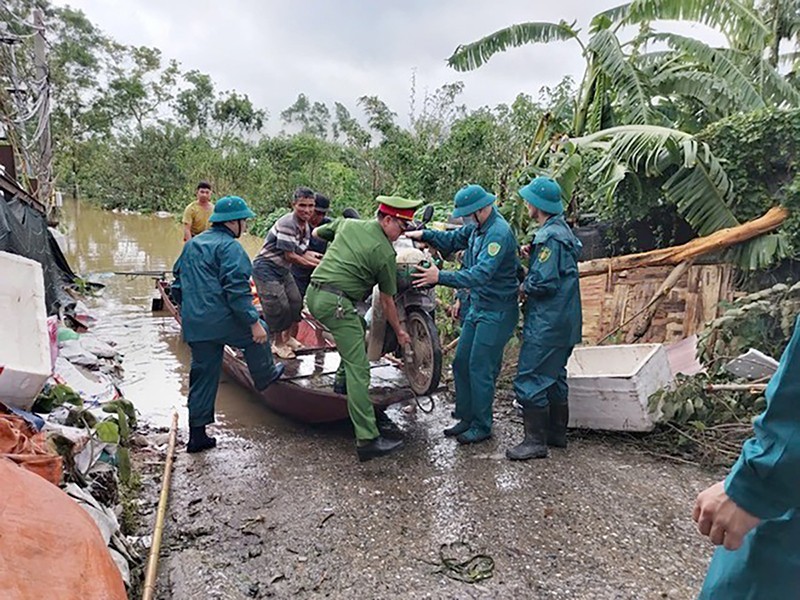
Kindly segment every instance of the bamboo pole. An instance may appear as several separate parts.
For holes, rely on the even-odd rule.
[[[683,245],[641,253],[587,261],[579,263],[580,277],[604,274],[614,271],[643,267],[679,264],[702,255],[738,244],[777,229],[788,218],[789,212],[785,207],[774,207],[762,216],[752,221],[733,227],[719,230],[707,236],[694,239]]]
[[[153,540],[148,560],[142,600],[152,600],[154,597],[159,556],[169,493],[177,431],[178,419],[178,414],[176,410],[173,415],[169,438],[161,492],[158,506],[155,526],[153,534]]]

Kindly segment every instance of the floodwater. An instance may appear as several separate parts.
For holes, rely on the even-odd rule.
[[[234,382],[221,383],[217,405],[219,447],[197,455],[177,454],[158,579],[157,598],[421,598],[688,599],[697,595],[712,549],[696,532],[690,517],[694,497],[716,477],[693,466],[663,462],[615,438],[571,433],[569,449],[552,451],[549,459],[515,464],[504,459],[504,450],[520,439],[521,427],[505,394],[496,400],[494,438],[477,446],[463,447],[440,433],[450,422],[450,404],[440,402],[432,413],[390,411],[405,432],[405,447],[398,454],[361,464],[356,459],[349,425],[313,427],[292,422],[274,414]],[[69,232],[69,258],[75,270],[107,285],[100,296],[87,301],[99,320],[96,330],[102,337],[114,339],[124,356],[124,391],[146,419],[166,426],[175,408],[185,428],[189,353],[172,318],[149,311],[155,292],[152,279],[111,275],[113,271],[168,270],[181,250],[181,231],[175,219],[103,212],[85,204],[67,203],[63,220]],[[469,545],[469,554],[485,554],[495,562],[492,577],[472,584],[454,580],[439,569],[441,545],[457,542]],[[145,470],[143,523],[152,527],[160,472]],[[252,256],[260,242],[250,237],[243,242]]]

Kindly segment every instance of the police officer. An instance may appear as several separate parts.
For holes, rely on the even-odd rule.
[[[216,446],[216,440],[206,434],[206,425],[214,422],[214,409],[225,344],[242,349],[256,389],[263,390],[280,377],[284,364],[274,364],[268,343],[268,336],[253,305],[249,282],[251,274],[251,261],[238,240],[245,229],[246,220],[255,216],[242,198],[229,196],[218,201],[209,220],[212,224],[210,229],[188,241],[173,268],[175,280],[172,287],[174,297],[180,303],[183,338],[190,346],[192,354],[188,402],[190,433],[187,452],[197,452]]]
[[[458,442],[465,444],[481,442],[491,436],[493,403],[496,379],[499,373],[504,349],[518,322],[518,249],[516,239],[508,224],[495,207],[495,197],[480,186],[472,184],[455,193],[454,217],[465,217],[468,222],[455,231],[443,232],[429,230],[409,232],[407,236],[430,244],[446,255],[464,249],[463,266],[459,271],[440,271],[434,264],[428,268],[418,267],[414,285],[421,286],[437,284],[470,290],[470,303],[463,324],[453,364],[456,393],[455,417],[460,421],[443,432],[447,436],[455,436]]]
[[[374,408],[369,398],[370,372],[365,343],[365,324],[355,307],[356,303],[365,298],[377,283],[379,288],[383,314],[396,333],[399,344],[405,347],[411,340],[400,323],[394,299],[397,289],[397,269],[395,252],[392,244],[411,224],[415,210],[422,202],[398,197],[378,196],[379,206],[376,219],[364,220],[341,218],[315,229],[313,235],[330,243],[321,262],[313,272],[306,299],[309,310],[333,335],[341,361],[336,377],[335,391],[346,393],[349,413],[354,426],[359,460],[363,461],[395,451],[402,446],[402,441],[388,439],[381,435]]]
[[[693,515],[700,531],[719,547],[712,558],[699,600],[733,600],[797,598],[800,591],[800,433],[800,317],[798,317],[792,337],[768,386],[766,393],[767,407],[754,423],[754,437],[746,441],[739,458],[725,481],[710,487],[698,496]]]
[[[518,460],[547,457],[548,445],[566,448],[566,432],[569,413],[567,399],[566,364],[574,346],[581,341],[582,321],[578,268],[577,263],[581,250],[581,243],[574,235],[564,219],[560,185],[551,178],[537,177],[518,192],[527,203],[529,214],[540,226],[534,238],[530,252],[530,268],[520,290],[526,297],[522,344],[514,386],[517,400],[523,409],[525,437],[522,443],[506,451],[507,459]]]

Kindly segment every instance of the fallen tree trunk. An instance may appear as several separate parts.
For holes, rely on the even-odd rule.
[[[790,212],[785,207],[774,207],[759,218],[732,228],[722,229],[704,237],[694,239],[683,245],[646,252],[615,257],[592,260],[579,263],[580,277],[604,274],[610,272],[649,266],[676,265],[697,257],[747,241],[758,236],[775,230],[785,221]]]

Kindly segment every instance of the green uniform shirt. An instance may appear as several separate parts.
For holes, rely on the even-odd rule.
[[[397,291],[397,271],[395,250],[377,220],[361,220],[339,218],[317,229],[318,235],[330,243],[322,261],[314,270],[311,278],[312,282],[334,286],[353,300],[361,300],[367,296],[376,283],[382,293],[394,296]]]

